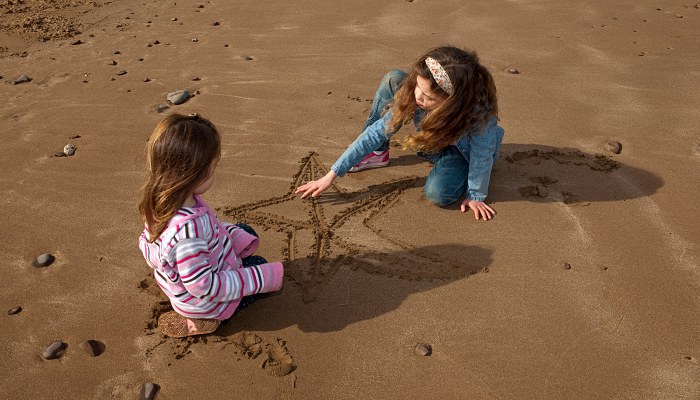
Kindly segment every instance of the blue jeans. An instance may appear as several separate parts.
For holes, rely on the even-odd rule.
[[[438,206],[446,206],[459,201],[466,191],[469,164],[457,147],[450,145],[437,154],[431,154],[424,157],[419,151],[419,156],[433,162],[434,166],[427,177],[424,192],[427,199],[432,203]],[[370,114],[362,130],[363,132],[381,117],[383,111],[392,100],[398,88],[407,75],[404,71],[392,70],[384,76],[375,94]],[[375,151],[384,151],[389,149],[389,143],[388,139]]]

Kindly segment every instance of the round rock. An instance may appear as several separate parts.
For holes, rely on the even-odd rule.
[[[154,400],[156,397],[159,390],[159,386],[156,384],[149,382],[147,382],[142,385],[140,392],[140,399],[143,400]]]
[[[415,346],[414,351],[415,353],[420,356],[430,356],[432,353],[432,348],[430,344],[423,343],[419,343]]]
[[[37,268],[46,267],[50,265],[55,261],[55,257],[49,253],[45,253],[38,256],[32,261],[32,265]]]
[[[56,359],[60,357],[67,346],[67,344],[61,341],[56,341],[47,347],[42,354],[42,357],[47,360]]]
[[[612,140],[608,140],[610,141],[607,141],[605,147],[606,145],[607,150],[615,154],[620,154],[622,149],[622,146],[620,142]]]
[[[67,144],[66,146],[65,144],[63,151],[67,156],[71,156],[75,154],[77,148],[75,145],[71,144]]]
[[[15,315],[21,312],[22,311],[22,307],[21,306],[17,306],[17,307],[12,308],[8,310],[7,309],[7,314],[10,315]]]
[[[512,74],[520,74],[520,71],[518,69],[512,68],[510,68],[506,70],[507,73]]]
[[[189,91],[185,90],[179,90],[174,92],[168,93],[167,98],[167,100],[171,102],[172,104],[177,105],[181,104],[185,102],[189,99],[190,95]]]
[[[102,342],[95,340],[86,340],[79,345],[85,351],[92,357],[96,357],[100,355],[105,351],[106,347]]]

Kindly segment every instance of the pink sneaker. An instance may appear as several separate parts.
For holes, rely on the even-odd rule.
[[[348,172],[356,172],[361,171],[366,169],[384,167],[389,164],[389,150],[384,150],[386,151],[380,152],[374,151],[369,154],[358,163],[354,167],[350,168]]]

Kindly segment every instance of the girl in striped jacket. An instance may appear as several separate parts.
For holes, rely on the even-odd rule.
[[[228,319],[257,293],[273,292],[282,288],[283,266],[281,262],[267,263],[262,257],[252,256],[258,246],[259,240],[252,228],[242,224],[236,225],[219,221],[214,213],[200,197],[211,187],[215,168],[220,157],[221,145],[217,130],[209,121],[197,115],[186,116],[175,114],[169,116],[159,123],[148,141],[147,152],[148,179],[139,208],[145,227],[139,239],[139,246],[159,286],[168,297],[175,311],[161,315],[158,322],[159,329],[168,336],[179,337],[210,333],[217,329],[221,322]]]

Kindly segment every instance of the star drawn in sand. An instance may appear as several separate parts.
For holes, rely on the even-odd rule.
[[[305,182],[318,179],[328,172],[312,152],[301,160],[300,168],[293,178],[288,192],[279,196],[234,207],[223,207],[223,213],[238,222],[250,223],[255,226],[286,233],[286,247],[283,251],[287,275],[301,287],[304,302],[314,301],[318,290],[335,275],[342,264],[354,269],[359,268],[371,273],[416,280],[449,279],[464,276],[464,266],[452,265],[440,255],[422,250],[398,238],[387,235],[373,225],[373,221],[382,213],[392,207],[405,190],[416,186],[420,178],[412,176],[379,184],[362,191],[349,192],[334,184],[321,196],[302,201],[309,217],[305,219],[288,217],[279,212],[284,202],[298,201],[294,189]],[[260,209],[275,205],[276,213],[265,212]],[[341,206],[333,205],[329,198],[341,199]]]

